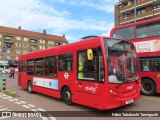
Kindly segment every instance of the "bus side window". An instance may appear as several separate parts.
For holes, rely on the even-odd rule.
[[[59,71],[64,71],[62,72],[67,71],[68,72],[73,71],[73,54],[71,53],[66,53],[68,54],[59,55]]]
[[[104,64],[103,57],[101,49],[99,49],[99,72],[100,76],[99,74],[100,78],[99,77],[100,80],[98,81],[104,82]]]
[[[78,73],[78,79],[82,79],[94,81],[98,81],[99,77],[98,79],[98,61],[99,57],[96,55],[98,55],[97,50],[97,48],[93,48],[95,49],[88,49],[90,52],[91,50],[93,55],[91,56],[94,58],[90,59],[90,56],[89,58],[88,54],[87,50],[78,51],[78,59],[77,57],[78,63],[78,67],[77,65]]]
[[[19,64],[19,72],[23,72],[23,61],[20,61]]]
[[[27,74],[29,75],[33,75],[34,69],[34,63],[33,59],[29,60],[28,59],[27,66]]]
[[[57,61],[56,56],[52,56],[50,57],[46,57],[45,68],[45,72],[46,76],[53,77],[57,77]]]

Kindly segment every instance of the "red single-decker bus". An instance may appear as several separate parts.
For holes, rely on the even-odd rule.
[[[89,37],[91,38],[86,38],[77,42],[44,50],[41,50],[19,56],[19,62],[18,83],[22,88],[27,89],[30,93],[34,92],[38,92],[47,95],[55,97],[63,100],[66,104],[70,105],[73,103],[75,103],[99,109],[103,110],[115,108],[121,106],[132,103],[140,98],[140,89],[141,85],[139,77],[139,64],[137,55],[136,50],[133,44],[129,42],[118,39],[111,38],[107,37]]]

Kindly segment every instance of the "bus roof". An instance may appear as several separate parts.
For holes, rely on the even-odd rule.
[[[127,24],[123,25],[116,26],[111,30],[110,34],[111,38],[113,35],[112,34],[118,29],[124,28],[132,26],[140,25],[144,24],[151,23],[158,21],[160,21],[160,17],[157,17],[153,18],[141,21]]]

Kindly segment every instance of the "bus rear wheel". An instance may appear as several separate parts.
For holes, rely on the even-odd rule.
[[[148,79],[144,79],[142,80],[142,84],[141,93],[144,95],[148,95],[146,96],[154,95],[156,92],[156,86],[154,82],[152,80]]]
[[[27,88],[29,93],[33,93],[32,86],[32,82],[30,81],[29,80]]]
[[[66,86],[63,90],[62,94],[62,98],[65,104],[70,105],[74,104],[72,102],[72,95],[71,90],[67,87]]]

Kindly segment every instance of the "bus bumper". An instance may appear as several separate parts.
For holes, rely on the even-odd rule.
[[[102,104],[98,104],[100,105],[99,108],[101,110],[107,110],[117,108],[121,106],[127,105],[132,103],[140,99],[140,89],[136,89],[130,92],[122,93],[117,93],[117,95],[113,94],[112,95],[108,88],[106,88],[101,95],[99,101],[100,103],[104,103]]]

